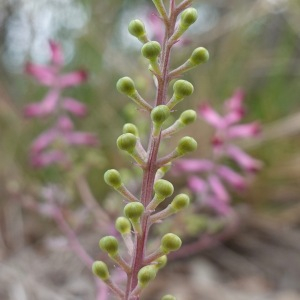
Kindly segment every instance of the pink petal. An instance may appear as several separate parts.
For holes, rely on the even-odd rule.
[[[202,193],[206,191],[207,189],[207,185],[205,181],[196,176],[192,176],[188,178],[188,185],[191,190],[196,193]]]
[[[254,123],[239,125],[233,126],[228,129],[228,137],[233,139],[235,138],[239,138],[250,137],[255,136],[259,134],[261,130],[261,128],[258,122],[252,122]]]
[[[63,54],[61,48],[61,46],[57,43],[51,40],[50,39],[49,44],[51,51],[51,60],[54,64],[58,66],[62,66],[63,64],[63,59],[64,61]]]
[[[219,214],[224,216],[228,215],[231,211],[232,210],[228,203],[220,201],[219,199],[213,197],[209,197],[205,202],[206,205],[210,207],[214,210]]]
[[[225,106],[229,112],[232,111],[243,111],[244,109],[243,100],[244,102],[244,91],[240,89],[237,89],[232,96],[232,97],[225,102]]]
[[[57,90],[51,89],[45,97],[41,102],[27,105],[24,110],[24,115],[27,117],[45,117],[51,114],[55,109],[57,105],[59,98],[59,93]]]
[[[98,144],[98,140],[96,136],[94,134],[82,132],[71,132],[64,136],[68,143],[74,145],[84,145],[95,146]]]
[[[57,126],[58,130],[61,130],[65,132],[68,132],[74,129],[74,125],[71,119],[67,116],[63,116],[59,117],[59,118],[57,122]]]
[[[66,75],[61,75],[59,79],[59,85],[64,88],[64,87],[73,86],[79,85],[87,79],[87,72],[83,70],[79,70],[81,71],[77,71],[65,74]]]
[[[216,111],[212,109],[210,105],[206,104],[204,104],[200,106],[199,110],[199,114],[210,124],[216,128],[220,128],[218,129],[224,128],[225,125],[224,120]]]
[[[214,164],[210,160],[202,159],[181,159],[175,164],[175,168],[181,170],[179,171],[194,172],[205,172],[209,171],[213,168]]]
[[[226,182],[234,188],[241,190],[245,189],[247,184],[245,178],[239,174],[228,167],[221,165],[222,166],[218,167],[217,172]]]
[[[35,104],[30,104],[25,107],[24,110],[24,115],[27,117],[44,117],[45,115],[44,111],[40,103],[33,103]]]
[[[210,175],[208,178],[208,182],[213,192],[218,199],[223,202],[229,202],[229,196],[224,186],[218,177],[219,176],[214,175]]]
[[[35,155],[32,156],[31,161],[34,167],[40,168],[48,166],[53,164],[60,163],[58,164],[65,163],[67,159],[67,158],[65,154],[61,151],[56,150],[52,150],[47,152],[46,152]]]
[[[260,170],[262,166],[262,163],[259,161],[253,158],[247,154],[239,148],[235,146],[231,145],[226,148],[226,150],[227,154],[234,160],[244,169],[249,172],[256,172]]]
[[[40,135],[34,140],[32,144],[31,149],[32,154],[35,154],[41,151],[50,145],[57,137],[57,132],[53,130],[50,130],[45,132]]]
[[[81,117],[85,116],[87,112],[86,105],[83,104],[76,100],[72,98],[65,98],[62,105],[68,111],[77,116]]]
[[[38,65],[30,63],[27,63],[25,67],[25,71],[29,74],[36,78],[39,82],[47,86],[50,86],[55,84],[55,76],[56,78],[55,70],[53,67],[45,66]]]

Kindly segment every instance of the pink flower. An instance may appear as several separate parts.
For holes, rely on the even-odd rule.
[[[82,132],[72,132],[66,135],[65,134],[65,138],[69,145],[84,145],[95,146],[98,144],[98,140],[94,134]]]
[[[39,103],[30,104],[25,107],[24,111],[24,115],[27,117],[37,117],[41,118],[46,117],[51,114],[53,113],[57,106],[59,99],[59,91],[56,89],[54,89],[49,91],[45,98]]]
[[[217,198],[221,201],[226,203],[229,202],[229,196],[224,186],[218,176],[214,175],[210,175],[208,178],[208,182],[210,186],[212,191]]]
[[[31,146],[31,151],[34,155],[34,153],[38,153],[40,152],[49,146],[57,137],[57,133],[55,130],[51,129],[49,130],[44,132],[36,138],[33,142]]]
[[[82,70],[81,70],[69,73],[62,75],[58,78],[58,82],[59,86],[63,88],[67,87],[74,86],[78,85],[82,83],[87,80],[87,75],[86,71]]]
[[[87,111],[86,106],[78,101],[72,98],[64,98],[62,105],[64,106],[62,107],[76,116],[82,117],[86,115]]]
[[[51,40],[50,39],[49,44],[51,52],[51,61],[52,61],[54,65],[61,66],[63,65],[64,61],[64,59],[61,47],[59,44]]]
[[[261,128],[258,122],[253,122],[253,123],[238,125],[233,126],[229,127],[228,132],[228,137],[231,139],[248,137],[252,137],[257,135],[261,132]]]
[[[207,191],[207,183],[203,180],[196,176],[190,176],[188,179],[188,185],[191,189],[193,191],[196,193],[202,193],[206,191]]]
[[[42,118],[52,116],[54,122],[51,128],[42,133],[32,144],[31,149],[31,162],[36,167],[45,167],[54,164],[64,165],[71,162],[70,148],[76,145],[94,146],[98,144],[98,140],[96,136],[90,133],[86,132],[75,131],[73,122],[68,114],[70,113],[74,116],[83,117],[86,113],[86,106],[73,98],[62,97],[62,93],[65,88],[78,85],[87,79],[87,72],[80,70],[64,74],[61,71],[64,61],[63,54],[60,45],[50,40],[49,44],[51,52],[51,62],[50,66],[42,66],[35,64],[27,63],[25,71],[36,79],[43,85],[49,86],[49,90],[46,96],[41,102],[27,105],[24,110],[25,116],[30,117]]]
[[[256,172],[260,170],[262,166],[262,163],[259,161],[255,159],[254,159],[239,148],[235,146],[231,145],[229,146],[227,146],[226,151],[229,156],[239,164],[241,168],[242,168],[249,172]]]
[[[210,160],[202,159],[181,159],[176,163],[175,168],[175,169],[179,169],[180,171],[191,172],[205,172],[210,171],[213,167],[214,166],[212,162]]]
[[[33,156],[31,160],[33,166],[39,168],[48,166],[52,164],[65,164],[68,160],[66,156],[62,151],[56,150],[51,150],[49,151],[40,153]]]
[[[247,185],[246,182],[245,178],[234,171],[230,168],[226,166],[222,165],[221,165],[217,168],[217,172],[220,177],[230,185],[238,190],[242,190],[246,188]]]
[[[244,94],[241,90],[237,90],[231,98],[224,103],[224,113],[220,114],[216,111],[208,104],[204,104],[199,108],[199,113],[205,121],[215,128],[215,133],[212,139],[213,155],[212,160],[202,159],[181,159],[175,166],[178,171],[191,173],[188,179],[188,186],[198,195],[200,199],[204,199],[204,204],[212,208],[217,212],[221,214],[225,214],[229,213],[231,209],[229,205],[230,201],[230,197],[227,190],[227,186],[231,187],[237,190],[243,190],[247,185],[246,178],[247,174],[258,171],[262,166],[261,162],[253,158],[232,143],[237,139],[257,136],[260,131],[260,125],[256,122],[245,124],[236,124],[241,120],[245,113],[243,104]],[[229,159],[237,163],[241,168],[242,175],[223,164],[223,159]]]
[[[199,109],[199,113],[205,120],[206,121],[213,126],[220,129],[224,128],[225,124],[224,123],[224,119],[214,110],[213,110],[209,104],[202,104]]]

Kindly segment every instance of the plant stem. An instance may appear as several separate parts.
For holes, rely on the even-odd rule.
[[[174,43],[169,43],[169,39],[173,34],[176,22],[176,18],[180,10],[174,8],[174,1],[170,0],[169,22],[165,22],[165,33],[160,60],[161,72],[161,76],[157,74],[158,85],[155,106],[156,106],[166,103],[167,92],[169,80],[169,65],[171,49]],[[136,235],[133,257],[131,264],[131,268],[132,272],[128,276],[125,298],[125,300],[138,300],[140,299],[139,295],[131,297],[130,295],[137,285],[137,275],[140,269],[144,266],[145,248],[150,226],[148,214],[144,214],[141,219],[142,234]],[[147,155],[148,154],[147,162],[144,169],[141,193],[141,203],[146,207],[152,199],[153,195],[153,188],[157,167],[157,159],[161,138],[161,131],[158,136],[154,136],[154,130],[152,125],[151,134],[149,139]]]

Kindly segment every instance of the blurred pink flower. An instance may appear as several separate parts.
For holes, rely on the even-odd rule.
[[[53,125],[37,137],[33,142],[30,150],[31,162],[36,167],[45,167],[54,164],[64,165],[70,162],[68,151],[72,146],[76,145],[97,146],[98,140],[94,134],[86,132],[75,131],[73,122],[67,113],[77,117],[84,117],[87,112],[86,106],[77,100],[69,97],[63,97],[62,93],[65,88],[79,85],[87,79],[87,72],[80,70],[64,74],[62,72],[62,68],[64,64],[64,59],[61,46],[53,41],[50,41],[49,44],[51,52],[51,61],[49,66],[43,66],[31,63],[27,63],[25,67],[26,73],[34,77],[40,83],[49,87],[49,91],[41,102],[27,105],[24,110],[25,117],[34,118],[43,118],[52,116],[54,121]]]
[[[244,102],[244,94],[242,90],[237,90],[230,99],[224,102],[224,114],[221,114],[216,111],[208,104],[201,105],[199,109],[199,113],[205,121],[215,128],[215,133],[212,140],[213,156],[211,160],[205,159],[182,159],[177,162],[175,166],[176,173],[183,172],[192,173],[188,179],[188,184],[192,191],[199,195],[204,204],[213,208],[216,212],[224,214],[230,212],[230,197],[226,185],[238,191],[244,190],[247,185],[247,175],[260,170],[262,166],[261,162],[253,158],[233,143],[235,140],[245,138],[257,136],[260,132],[260,126],[258,122],[243,124],[238,124],[245,114]],[[221,161],[225,158],[234,161],[244,175],[241,175],[230,167],[224,165]]]

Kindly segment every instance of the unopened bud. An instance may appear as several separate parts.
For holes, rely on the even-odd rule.
[[[146,32],[144,24],[141,20],[137,19],[133,20],[129,23],[128,30],[130,34],[140,39],[147,34],[146,33]]]
[[[138,283],[140,287],[144,287],[148,285],[150,281],[152,281],[156,276],[157,271],[153,265],[149,265],[140,269],[140,270],[138,273]]]
[[[124,208],[124,213],[126,217],[134,221],[138,220],[142,215],[144,212],[144,207],[142,203],[138,202],[131,202],[133,203],[128,203]]]
[[[109,169],[111,170],[107,170],[104,174],[104,179],[105,183],[114,188],[117,189],[122,185],[122,182],[120,174],[117,170],[113,169]]]
[[[110,275],[107,266],[104,262],[100,261],[95,261],[92,266],[92,272],[97,276],[104,281],[108,280],[110,277]]]
[[[135,84],[134,86],[134,81],[129,77],[123,77],[118,80],[116,85],[117,89],[119,92],[128,96],[129,96],[133,95],[136,91]]]
[[[182,210],[183,209],[188,206],[190,201],[189,197],[185,194],[178,194],[173,200],[170,205],[176,211]]]
[[[129,220],[127,218],[123,217],[118,217],[115,223],[115,227],[118,232],[122,234],[126,234],[130,233],[131,229],[131,225]]]
[[[159,43],[155,41],[151,41],[144,44],[141,50],[143,56],[148,59],[151,60],[155,59],[159,56],[161,51],[161,47]]]
[[[163,179],[160,179],[156,181],[154,185],[154,190],[156,194],[160,197],[166,198],[172,195],[174,191],[174,188],[171,182],[168,181]]]
[[[180,116],[180,120],[184,125],[188,125],[192,123],[196,120],[197,116],[197,113],[193,110],[187,110],[183,112]]]
[[[119,138],[117,140],[117,145],[120,150],[123,150],[129,152],[133,152],[133,151],[135,148],[137,140],[137,137],[134,135],[130,133],[126,133],[119,136]]]
[[[191,57],[189,59],[190,63],[192,63],[194,65],[198,65],[207,61],[208,61],[209,57],[209,53],[206,48],[201,47],[197,47],[192,53]]]
[[[187,153],[195,151],[197,148],[197,144],[196,140],[190,137],[186,136],[187,137],[184,137],[180,140],[178,145],[176,149],[176,150],[179,155],[183,155]]]
[[[163,236],[161,240],[161,250],[166,254],[170,253],[169,252],[178,250],[181,247],[182,243],[181,239],[176,235],[171,233],[168,233]]]
[[[101,238],[99,242],[99,247],[104,251],[108,253],[109,255],[114,256],[118,253],[118,247],[119,247],[117,239],[113,236],[106,236],[102,238]]]
[[[185,28],[187,28],[193,24],[194,23],[195,23],[198,17],[198,14],[196,9],[194,8],[188,8],[182,12],[180,21],[181,25]]]
[[[177,80],[174,84],[173,86],[174,94],[177,99],[181,99],[187,96],[189,96],[193,93],[194,89],[193,85],[189,82],[185,80]]]
[[[130,133],[134,135],[137,137],[139,136],[138,130],[136,126],[134,124],[130,123],[126,123],[123,127],[123,133],[125,133],[123,134]]]

